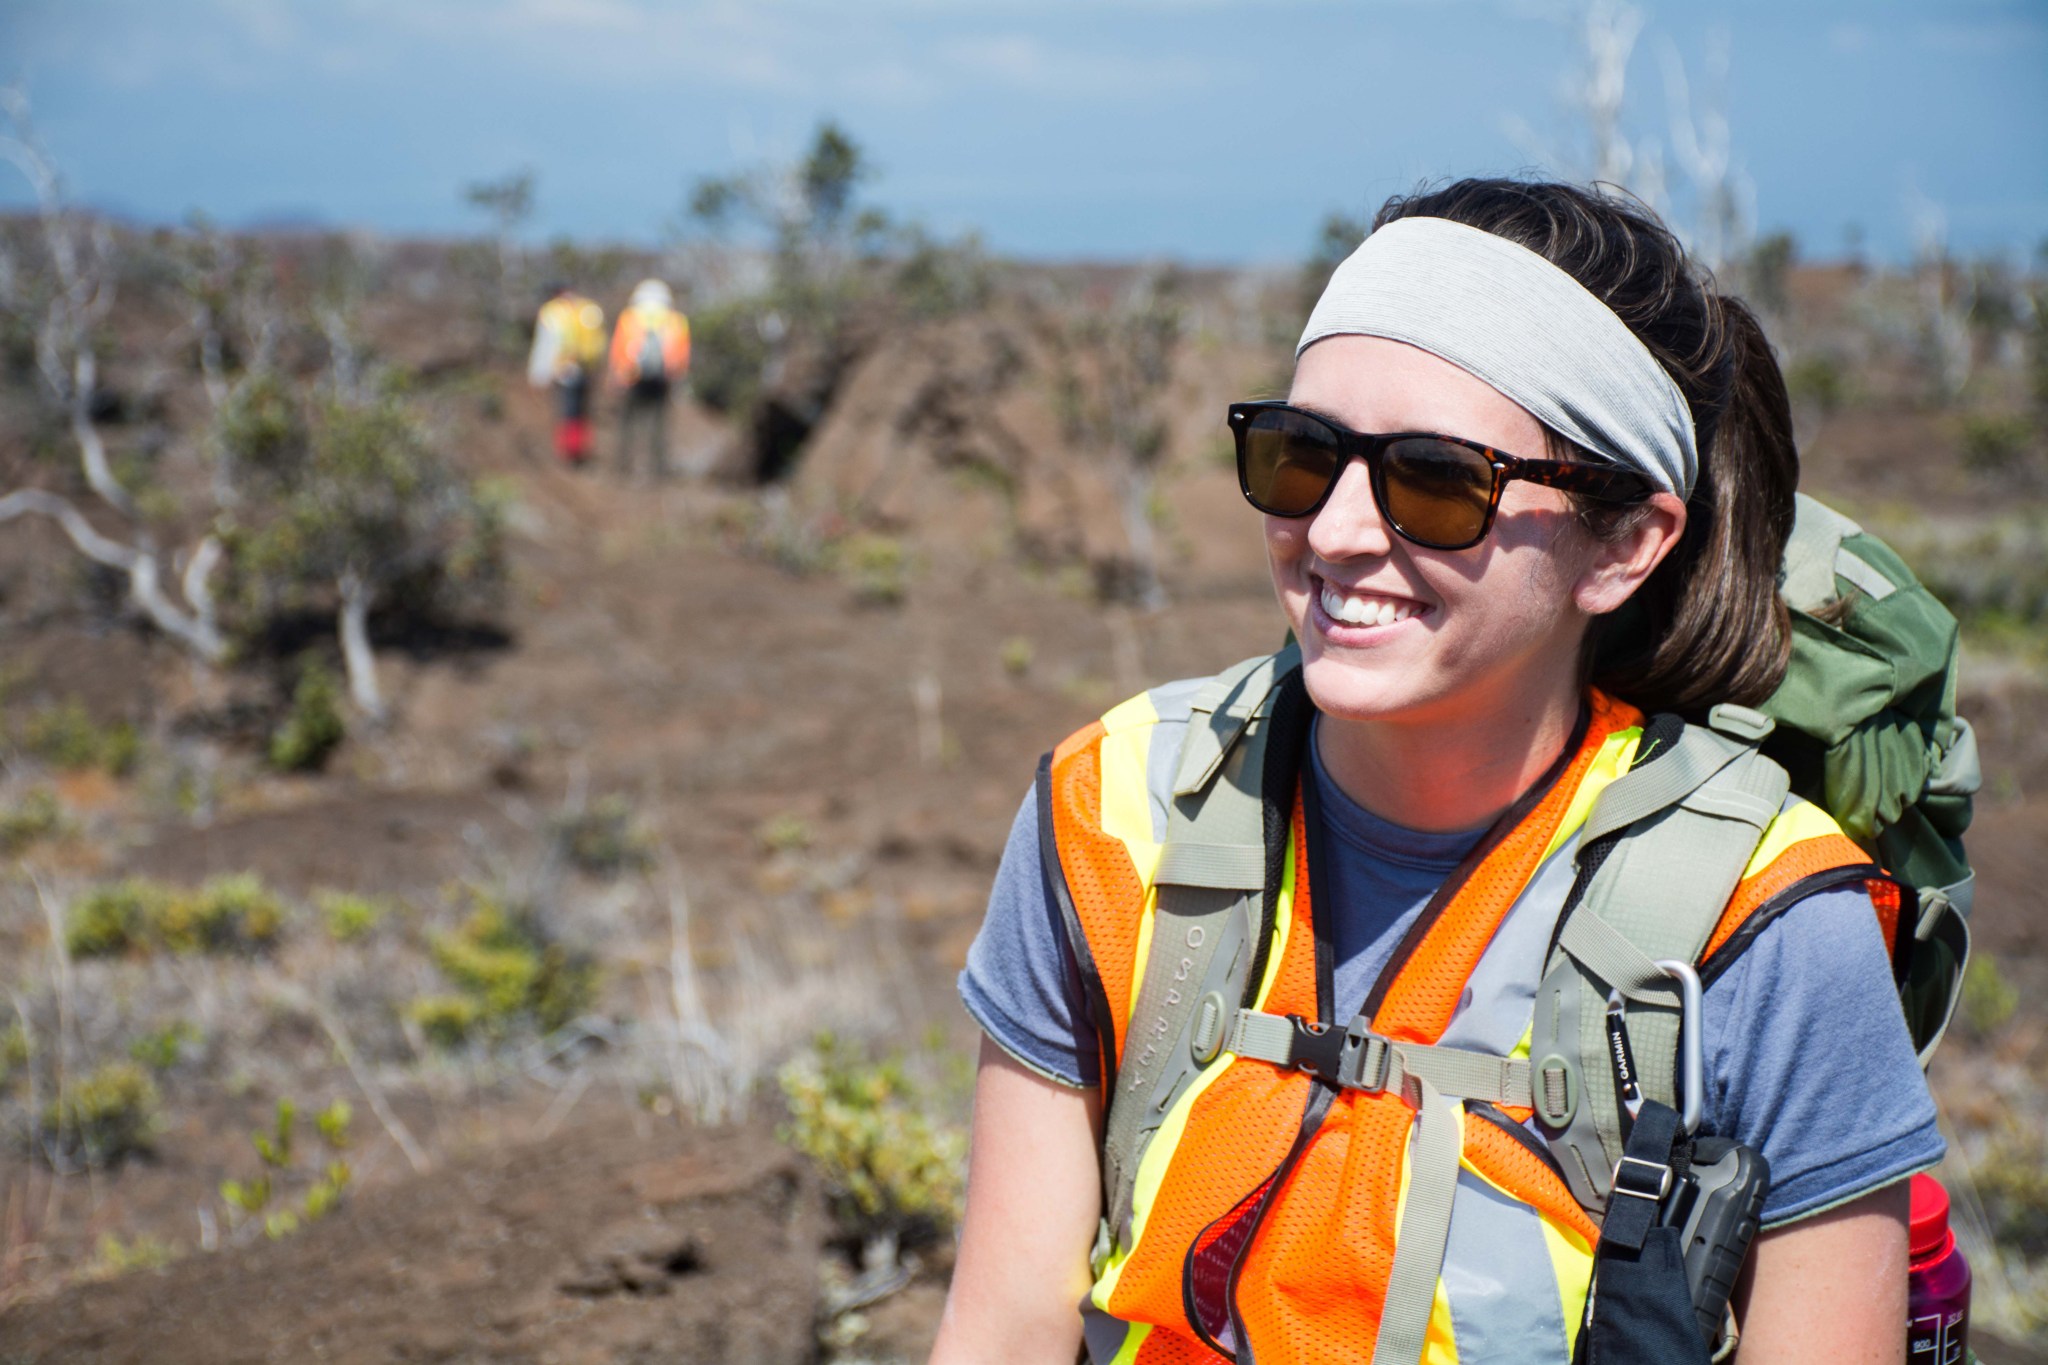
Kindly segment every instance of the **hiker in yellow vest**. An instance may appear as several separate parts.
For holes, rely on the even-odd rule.
[[[529,382],[536,387],[553,389],[556,399],[555,449],[559,458],[570,466],[583,464],[590,452],[590,391],[593,374],[604,353],[604,315],[601,307],[566,284],[552,284],[546,290],[547,298],[537,315],[528,368]]]
[[[667,418],[671,391],[687,374],[690,352],[688,319],[674,307],[672,292],[664,282],[649,279],[636,286],[627,309],[621,314],[612,340],[610,363],[613,386],[624,395],[619,441],[621,471],[631,472],[635,440],[644,441],[653,475],[658,479],[667,475]]]
[[[1792,644],[1778,582],[1799,475],[1783,381],[1756,319],[1697,272],[1673,234],[1635,202],[1559,184],[1469,180],[1387,203],[1369,239],[1335,273],[1300,340],[1290,398],[1230,407],[1242,492],[1261,516],[1271,577],[1293,644],[1276,656],[1134,697],[1055,747],[1018,816],[960,991],[983,1031],[965,1226],[934,1361],[1153,1362],[1554,1362],[1647,1359],[1701,1362],[1732,1313],[1742,1363],[1903,1360],[1907,1178],[1944,1151],[1894,986],[1891,952],[1907,939],[1897,885],[1753,748]],[[1756,1158],[1743,1180],[1763,1226],[1732,1300],[1699,1322],[1666,1195],[1712,1134]],[[1653,816],[1740,840],[1725,882],[1701,889],[1677,862],[1659,888],[1706,901],[1694,940],[1655,955],[1583,907],[1627,867]],[[1678,1025],[1661,1082],[1638,1079],[1626,1039],[1658,1015]],[[1612,1052],[1578,1046],[1604,1026],[1546,966],[1603,983]],[[1620,1130],[1627,1154],[1607,1158],[1579,1122]],[[1629,907],[1645,933],[1663,910]]]

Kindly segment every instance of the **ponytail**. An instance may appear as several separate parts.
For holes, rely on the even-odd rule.
[[[1567,272],[1620,316],[1678,384],[1692,411],[1701,461],[1682,538],[1621,611],[1598,622],[1587,644],[1591,682],[1650,711],[1698,713],[1721,701],[1756,705],[1778,688],[1790,655],[1790,620],[1776,587],[1784,549],[1791,532],[1799,468],[1784,380],[1757,318],[1739,299],[1718,294],[1694,267],[1680,242],[1648,209],[1633,201],[1564,184],[1474,179],[1387,202],[1373,226],[1413,215],[1453,219],[1520,243]],[[1581,518],[1602,539],[1624,536],[1640,519],[1641,509],[1580,503]],[[1586,458],[1553,433],[1564,457]]]

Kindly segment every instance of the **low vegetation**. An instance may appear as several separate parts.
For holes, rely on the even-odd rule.
[[[456,893],[465,911],[457,928],[430,936],[433,961],[457,992],[415,1000],[408,1009],[409,1018],[436,1044],[452,1047],[476,1037],[497,1038],[524,1024],[551,1033],[585,1011],[595,996],[599,976],[594,958],[558,943],[543,926],[541,914],[533,907],[511,905],[500,890],[468,884]]]
[[[91,888],[71,904],[65,936],[70,953],[79,957],[107,957],[163,951],[175,953],[245,953],[266,950],[280,938],[286,916],[285,903],[252,874],[242,873],[213,878],[197,888],[181,888],[139,877]]]
[[[790,1116],[781,1137],[814,1162],[825,1180],[839,1226],[858,1243],[880,1235],[908,1242],[942,1237],[952,1229],[963,1212],[966,1134],[938,1116],[931,1088],[914,1081],[901,1058],[874,1059],[858,1046],[824,1034],[809,1052],[788,1063],[777,1076]]]

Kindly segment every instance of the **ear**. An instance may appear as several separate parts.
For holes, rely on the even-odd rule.
[[[1652,495],[1627,534],[1610,541],[1597,541],[1591,558],[1573,587],[1575,605],[1588,616],[1605,615],[1623,605],[1678,543],[1688,522],[1685,504],[1673,494],[1662,492]]]

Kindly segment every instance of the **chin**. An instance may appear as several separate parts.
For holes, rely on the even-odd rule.
[[[1305,659],[1303,675],[1306,688],[1318,711],[1334,719],[1350,721],[1385,721],[1398,719],[1405,713],[1426,706],[1431,699],[1427,688],[1418,687],[1414,667],[1404,667],[1391,660],[1375,665],[1365,665],[1326,653]]]

